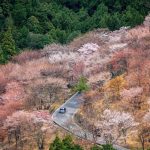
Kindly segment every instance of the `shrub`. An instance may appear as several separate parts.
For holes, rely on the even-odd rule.
[[[62,141],[57,135],[54,141],[52,141],[54,142],[50,144],[49,150],[83,150],[81,146],[73,143],[72,137],[68,135],[69,136],[66,136]]]
[[[74,90],[76,91],[83,92],[81,91],[86,91],[90,88],[89,87],[87,84],[87,79],[85,77],[81,77],[78,82],[75,86]]]
[[[112,145],[108,144],[100,146],[97,145],[95,145],[90,149],[93,150],[115,150]]]

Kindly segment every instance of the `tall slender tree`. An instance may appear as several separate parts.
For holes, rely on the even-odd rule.
[[[6,32],[5,31],[2,41],[2,45],[1,46],[3,55],[5,59],[6,60],[10,58],[12,57],[10,56],[13,56],[16,52],[15,42],[12,35],[11,29],[9,26]]]

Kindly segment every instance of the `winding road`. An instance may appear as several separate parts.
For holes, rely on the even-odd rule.
[[[92,134],[87,131],[84,131],[80,126],[76,124],[74,120],[74,116],[77,111],[83,103],[84,101],[80,93],[76,93],[69,99],[60,107],[53,113],[52,118],[53,122],[55,123],[66,130],[75,135],[81,138],[91,141],[93,141],[93,137]],[[129,149],[122,147],[118,145],[113,145],[114,148],[118,150],[129,150]],[[98,138],[97,140],[97,144],[105,144],[104,140],[102,138]],[[59,109],[65,107],[66,109],[66,113],[59,113]]]

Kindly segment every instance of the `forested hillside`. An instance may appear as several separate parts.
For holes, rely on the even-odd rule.
[[[26,50],[17,55],[15,43],[15,39],[20,32],[15,32],[12,37],[12,31],[17,30],[15,24],[6,28],[2,42],[2,47],[5,52],[2,56],[9,56],[14,55],[9,62],[4,65],[0,65],[0,150],[28,150],[32,149],[43,150],[70,149],[74,150],[76,149],[93,150],[112,150],[112,144],[134,150],[150,150],[150,58],[150,14],[145,18],[144,23],[130,29],[122,28],[118,30],[112,31],[101,29],[91,31],[76,38],[71,42],[65,45],[59,44],[50,44],[39,50],[32,51]],[[68,131],[82,138],[77,138],[73,135],[73,141],[69,140],[63,139]],[[106,148],[93,147],[92,143],[96,143],[97,141],[108,144]],[[76,91],[83,92],[81,97],[69,99]],[[39,33],[34,33],[30,31],[28,35],[43,35]],[[60,108],[66,108],[66,112],[60,113]],[[56,134],[61,139],[55,138]],[[57,126],[53,121],[61,125]],[[61,128],[67,129],[67,132]]]
[[[44,45],[51,43],[60,43],[64,44],[71,41],[75,37],[79,35],[95,28],[109,28],[110,30],[114,30],[119,28],[122,26],[134,26],[141,23],[147,14],[150,9],[150,4],[149,0],[85,0],[0,0],[0,63],[4,63],[21,50],[25,48],[29,48],[36,49],[43,48]]]

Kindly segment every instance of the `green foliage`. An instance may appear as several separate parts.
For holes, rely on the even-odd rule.
[[[1,55],[2,61],[1,59],[2,62],[7,60],[8,59],[12,57],[10,56],[13,56],[16,52],[15,42],[12,36],[11,28],[8,28],[8,29],[4,34],[2,41],[1,48]]]
[[[115,150],[112,145],[108,144],[104,145],[102,145],[103,149],[104,150]]]
[[[124,25],[128,26],[132,26],[132,27],[136,25],[136,24],[140,24],[144,19],[144,17],[135,9],[129,6],[128,8],[127,6],[127,9],[122,17],[122,21]]]
[[[77,145],[73,143],[72,138],[72,137],[68,135],[69,136],[66,136],[62,141],[57,135],[54,141],[52,141],[54,142],[50,144],[49,150],[84,150],[79,146],[81,145]]]
[[[89,87],[87,84],[87,79],[85,77],[81,77],[78,82],[75,86],[74,90],[76,91],[83,92],[81,91],[86,91],[90,88]]]
[[[62,150],[66,147],[63,145],[63,143],[57,135],[56,137],[52,144],[50,144],[49,150]]]
[[[97,27],[102,27],[103,28],[107,27],[107,20],[109,17],[108,11],[108,7],[106,6],[102,3],[98,6],[98,7],[96,12],[94,13],[93,17],[94,27],[99,28]]]
[[[93,150],[103,150],[103,148],[104,147],[95,145],[90,149]]]
[[[105,145],[100,145],[102,146],[95,145],[90,149],[93,150],[115,150],[112,145],[107,144]]]
[[[122,26],[129,26],[133,27],[138,24],[142,23],[144,18],[148,13],[150,9],[150,2],[147,0],[99,0],[37,0],[0,0],[0,36],[9,27],[11,28],[12,40],[13,41],[9,43],[15,43],[15,47],[18,49],[29,48],[37,49],[38,48],[43,48],[45,44],[52,43],[52,42],[65,44],[71,41],[76,37],[81,34],[94,29],[95,28],[109,28],[110,30],[114,30],[118,29]],[[11,57],[6,57],[6,55],[2,49],[2,54],[6,60]],[[3,45],[1,39],[0,41],[0,45]]]
[[[25,21],[27,16],[27,12],[26,9],[22,3],[16,3],[13,8],[12,14],[15,22],[18,26],[19,25],[23,23],[25,22],[23,21]]]
[[[3,50],[2,49],[0,45],[0,63],[2,64],[6,62],[6,60],[4,56]]]
[[[79,145],[78,144],[74,144],[74,143],[71,136],[69,135],[67,135],[62,141],[57,135],[54,141],[52,141],[54,142],[50,144],[49,149],[50,150],[83,150],[83,148]],[[112,146],[112,145],[107,144],[105,145],[100,145],[102,146],[95,145],[90,149],[92,150],[115,150]]]
[[[27,26],[29,30],[30,31],[36,33],[40,33],[40,29],[41,31],[40,27],[40,23],[38,19],[34,16],[32,16],[28,18],[27,22]]]
[[[109,18],[107,24],[108,22],[108,28],[111,30],[115,30],[121,27],[122,25],[121,24],[121,20],[120,22],[121,15],[119,13],[115,13],[110,17]]]
[[[16,42],[16,46],[19,48],[24,48],[28,46],[28,41],[29,31],[27,27],[25,26],[23,26],[23,27],[19,29],[14,31],[15,38],[14,38]]]
[[[51,41],[48,35],[37,34],[31,33],[30,33],[28,37],[28,47],[34,49],[39,49],[44,47],[44,45],[51,43]]]
[[[82,34],[81,33],[80,31],[74,31],[68,35],[67,39],[66,43],[67,41],[67,43],[71,41],[76,37]]]

